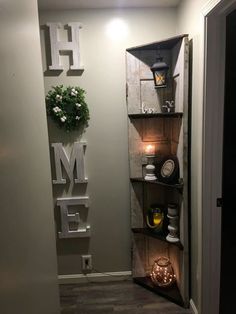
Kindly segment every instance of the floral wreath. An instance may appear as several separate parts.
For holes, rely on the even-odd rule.
[[[79,128],[82,126],[88,126],[89,114],[89,110],[87,105],[85,101],[85,91],[79,87],[63,87],[63,85],[52,87],[52,90],[49,91],[46,97],[46,101],[47,111],[48,115],[56,122],[59,127],[64,129],[68,132]]]

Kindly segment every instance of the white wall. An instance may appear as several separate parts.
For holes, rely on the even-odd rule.
[[[1,106],[0,113],[0,196],[1,201],[0,220],[0,279],[0,313],[5,314],[14,314],[18,313],[31,314],[59,314],[59,302],[56,272],[57,271],[51,185],[50,181],[50,170],[46,116],[43,95],[43,82],[39,32],[36,0],[8,0],[0,2],[0,54],[1,60],[0,83]]]
[[[209,1],[206,0],[183,0],[178,10],[178,24],[180,33],[188,33],[191,41],[192,49],[192,116],[191,161],[191,297],[200,314],[201,300],[201,274],[202,252],[202,195],[201,191],[202,187],[202,132],[203,110],[203,101],[201,91],[203,84],[200,70],[202,67],[200,53],[202,29],[201,12],[203,10],[203,6]]]
[[[131,9],[119,10],[98,10],[56,11],[40,11],[40,24],[44,25],[48,22],[61,22],[65,24],[72,21],[79,21],[84,25],[81,34],[81,52],[85,70],[81,76],[67,76],[66,71],[58,76],[45,75],[45,91],[47,92],[52,85],[62,84],[67,85],[79,85],[87,91],[87,101],[89,105],[91,116],[89,127],[83,137],[88,143],[86,154],[86,165],[89,181],[86,193],[90,196],[91,202],[88,219],[92,227],[92,235],[90,241],[84,240],[58,240],[58,258],[60,274],[80,273],[80,254],[92,253],[94,268],[101,271],[123,271],[130,270],[130,244],[129,181],[126,104],[125,97],[125,49],[130,47],[164,39],[176,35],[176,9]],[[66,135],[49,122],[50,130],[49,134],[51,142],[62,141],[68,146],[79,138],[78,134]],[[110,39],[106,32],[108,25],[115,18],[121,18],[127,28],[127,34],[120,38],[116,35]],[[68,189],[61,187],[54,187],[54,196],[65,195],[77,195],[84,192],[81,187],[72,187]],[[46,70],[45,47],[45,30],[41,29],[41,36],[44,70]],[[68,67],[67,57],[62,56],[63,63]]]

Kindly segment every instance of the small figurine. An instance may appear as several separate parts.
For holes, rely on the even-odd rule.
[[[142,106],[141,109],[142,113],[150,113],[148,114],[153,113],[154,113],[154,108],[150,108],[146,107],[144,102],[142,102]]]
[[[164,108],[164,112],[174,112],[175,104],[174,106],[174,101],[172,100],[170,101],[165,101],[165,105],[162,105],[162,108]]]

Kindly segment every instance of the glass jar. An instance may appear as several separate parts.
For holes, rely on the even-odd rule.
[[[150,274],[151,279],[154,284],[161,287],[166,287],[170,286],[175,282],[176,278],[173,268],[169,259],[170,258],[164,257],[160,257],[156,260],[155,261]]]
[[[146,216],[146,223],[148,227],[148,228],[157,233],[162,232],[163,227],[164,215],[163,209],[159,206],[154,204],[148,208]]]

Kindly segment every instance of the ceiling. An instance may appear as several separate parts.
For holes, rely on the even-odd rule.
[[[129,8],[158,7],[175,7],[179,4],[181,0],[38,0],[39,9],[46,10],[64,10],[88,8]]]

